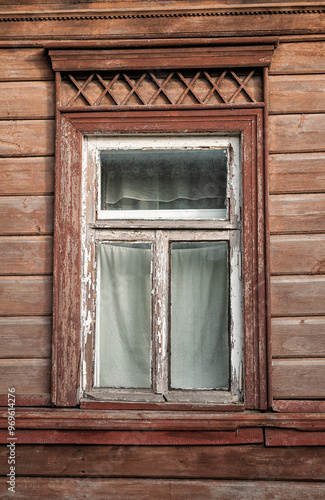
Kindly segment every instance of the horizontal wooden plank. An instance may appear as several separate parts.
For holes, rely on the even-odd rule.
[[[278,499],[295,500],[299,499],[310,500],[322,500],[325,496],[325,486],[324,482],[262,481],[245,480],[241,481],[215,480],[190,480],[182,479],[176,480],[127,478],[123,479],[95,478],[63,478],[20,477],[17,481],[14,496],[15,500],[43,500],[47,498],[51,500],[60,500],[67,498],[78,500],[166,500],[166,498],[178,500],[244,500]],[[0,492],[7,489],[6,478],[2,477],[0,481]]]
[[[290,115],[270,115],[269,120],[269,141],[270,153],[286,153],[323,152],[325,149],[325,136],[324,132],[325,124],[325,114],[294,114]]]
[[[300,413],[304,414],[309,413],[318,414],[325,413],[325,400],[274,400],[272,403],[272,409],[277,412],[281,412],[285,414],[292,413]],[[310,430],[316,430],[311,428]]]
[[[51,339],[52,317],[0,317],[0,332],[1,354],[1,358],[49,358],[51,354]]]
[[[130,445],[219,445],[223,445],[227,444],[232,445],[260,443],[264,442],[263,428],[248,428],[235,431],[193,431],[189,432],[183,431],[84,431],[77,430],[75,431],[55,430],[19,430],[19,444],[65,444]],[[0,429],[0,443],[6,444],[8,441],[8,429]]]
[[[30,359],[16,360],[0,360],[0,394],[7,395],[8,391],[8,388],[14,388],[16,397],[21,395],[45,394],[50,392],[50,372],[51,362],[47,359]]]
[[[313,41],[309,42],[304,42],[284,43],[280,44],[275,51],[270,68],[270,74],[306,74],[325,73],[325,61],[324,57],[325,41]]]
[[[271,268],[271,274],[275,275],[294,274],[325,274],[325,235],[272,235],[270,240]]]
[[[325,432],[305,432],[289,429],[265,429],[265,442],[266,446],[325,446]]]
[[[308,233],[319,232],[317,233],[325,232],[325,194],[318,194],[277,195],[273,195],[269,197],[270,209],[270,231],[274,233],[288,233],[303,232]]]
[[[320,401],[304,401],[306,408],[302,415],[300,407],[295,414],[293,411],[283,413],[267,412],[259,413],[249,412],[241,413],[207,411],[142,411],[126,410],[122,411],[100,410],[88,410],[76,408],[21,408],[16,417],[16,429],[43,429],[92,430],[96,431],[100,430],[153,431],[160,430],[167,431],[236,431],[242,428],[271,427],[300,429],[301,430],[325,431],[324,414],[315,412],[315,404],[319,405]],[[7,408],[0,408],[0,428],[7,429],[8,421]],[[297,403],[297,399],[291,403]]]
[[[82,477],[86,476],[113,477],[145,477],[176,478],[196,478],[259,479],[324,480],[325,476],[324,465],[325,447],[296,447],[289,451],[285,448],[266,448],[262,445],[214,446],[198,446],[194,448],[187,446],[150,446],[66,445],[62,454],[62,445],[37,445],[37,454],[33,445],[16,446],[16,460],[19,465],[19,475],[28,476],[57,476]],[[7,446],[2,444],[0,455],[0,474],[7,475]]]
[[[17,158],[0,158],[0,195],[29,195],[52,194],[54,190],[54,157],[35,157]]]
[[[53,229],[53,196],[17,196],[9,197],[0,197],[0,209],[2,216],[0,219],[0,234],[5,235],[42,234],[52,233]]]
[[[35,119],[54,118],[55,114],[55,95],[54,82],[0,82],[0,94],[2,98],[0,101],[0,119]]]
[[[51,67],[50,59],[48,58],[46,50],[39,48],[25,48],[23,49],[8,48],[4,49],[0,49],[0,81],[15,81],[13,82],[28,80],[54,80],[54,74]]]
[[[325,276],[296,276],[294,277],[275,277],[271,278],[271,312],[272,316],[286,316],[321,315],[325,315]]]
[[[269,156],[269,188],[271,194],[280,193],[325,192],[325,171],[324,167],[325,157],[325,153],[301,153],[299,154],[277,154]]]
[[[20,408],[35,407],[43,407],[50,406],[51,402],[51,395],[48,391],[48,393],[32,394],[16,394],[15,406]],[[0,406],[8,406],[8,398],[7,394],[0,394]]]
[[[324,75],[313,75],[270,76],[269,83],[269,109],[271,114],[309,113],[322,113],[325,109],[325,84]]]
[[[55,134],[54,130],[55,122],[54,120],[7,120],[5,121],[0,121],[0,135],[1,139],[0,144],[0,155],[9,157],[14,156],[48,156],[54,154],[54,142]]]
[[[27,316],[50,315],[52,308],[52,278],[48,276],[40,277],[0,277],[0,315],[15,316]]]
[[[325,397],[325,359],[301,359],[289,360],[291,359],[281,360],[277,359],[272,361],[272,381],[273,395],[274,399],[321,399]]]
[[[29,275],[52,274],[52,253],[53,251],[52,236],[23,236],[19,237],[11,236],[0,237],[0,275]]]
[[[299,317],[295,318],[272,318],[271,325],[271,333],[272,355],[274,357],[286,358],[289,357],[325,357],[325,317]]]

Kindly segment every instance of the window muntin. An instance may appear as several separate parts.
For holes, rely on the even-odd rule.
[[[101,399],[141,401],[141,395],[151,393],[154,401],[160,395],[162,401],[197,402],[239,402],[242,397],[242,304],[240,276],[240,184],[239,139],[235,137],[188,135],[179,137],[94,137],[88,137],[87,141],[90,154],[90,162],[97,163],[98,197],[100,209],[101,187],[101,171],[100,162],[102,151],[108,154],[110,146],[115,151],[117,140],[121,149],[132,144],[134,150],[139,151],[145,142],[149,148],[152,143],[157,151],[160,147],[161,153],[170,147],[180,146],[201,152],[210,147],[222,153],[227,152],[227,213],[228,221],[214,219],[214,230],[199,230],[203,221],[199,217],[197,221],[197,231],[177,231],[168,229],[168,217],[163,225],[164,229],[130,231],[126,233],[122,230],[111,231],[109,220],[97,224],[95,217],[89,223],[87,231],[92,234],[92,240],[96,242],[99,253],[109,248],[111,253],[118,253],[117,249],[142,247],[152,249],[152,273],[146,282],[152,284],[150,359],[148,361],[148,334],[145,343],[146,359],[144,363],[146,375],[145,380],[131,375],[126,379],[114,383],[112,374],[104,375],[109,357],[114,358],[114,348],[106,357],[104,345],[110,343],[99,327],[103,308],[100,297],[103,285],[102,266],[101,259],[97,264],[97,316],[92,319],[96,321],[95,364],[94,392]],[[213,349],[217,349],[216,343],[221,342],[222,361],[218,369],[210,377],[201,370],[201,375],[187,383],[180,376],[180,372],[173,360],[182,355],[182,348],[177,343],[177,331],[173,325],[177,324],[177,313],[172,305],[175,286],[178,281],[177,277],[173,279],[173,269],[177,260],[176,255],[180,253],[202,247],[213,248],[214,244],[227,250],[223,270],[223,297],[225,309],[222,314],[225,334],[221,335],[221,341],[214,339]],[[189,211],[181,209],[180,220],[194,220]],[[193,363],[193,353],[187,355],[188,367]],[[151,378],[148,383],[149,367],[151,367]],[[98,209],[98,219],[104,215]],[[199,143],[203,147],[201,151],[196,147]],[[190,334],[195,338],[194,329]],[[143,330],[139,335],[143,338]],[[121,244],[121,238],[125,243]]]

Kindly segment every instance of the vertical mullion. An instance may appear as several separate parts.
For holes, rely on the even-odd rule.
[[[154,375],[154,389],[156,393],[165,394],[168,390],[168,379],[169,369],[168,346],[169,316],[169,239],[167,231],[157,230],[155,242],[155,260],[153,281],[154,285],[153,310],[153,337],[155,358],[153,363],[155,368]]]

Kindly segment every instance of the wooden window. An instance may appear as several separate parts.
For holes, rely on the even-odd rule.
[[[85,366],[85,385],[82,389],[84,397],[114,400],[197,402],[242,402],[242,308],[241,271],[241,196],[240,139],[236,136],[177,134],[173,135],[89,136],[84,137],[84,158],[83,175],[93,187],[84,194],[84,209],[83,220],[85,229],[83,261],[89,258],[94,272],[83,276],[83,294],[92,296],[84,310],[86,335],[93,335],[95,373],[90,381],[88,376],[89,367]],[[111,224],[125,224],[125,229],[111,229]]]
[[[274,46],[222,47],[186,49],[138,49],[134,51],[50,50],[57,83],[57,167],[55,195],[54,304],[52,403],[59,406],[89,405],[95,399],[106,408],[138,407],[168,409],[199,408],[208,405],[220,410],[263,409],[267,407],[267,324],[264,145],[265,104],[263,90],[267,69]],[[136,275],[128,289],[133,302],[125,313],[125,288],[113,280],[116,269]],[[195,327],[186,312],[196,308],[196,294],[209,296],[213,305],[223,302],[221,307],[208,306],[207,315],[198,307],[191,317],[197,320]],[[122,319],[137,325],[123,344],[130,344],[121,350],[120,328],[112,327]],[[206,180],[213,175],[211,165],[218,169],[217,189]],[[179,165],[183,177],[177,186],[172,165]],[[185,344],[189,337],[203,346],[200,351]],[[190,177],[184,165],[192,165],[197,177]],[[189,287],[199,273],[201,288]],[[218,354],[209,359],[208,345]],[[207,334],[208,344],[199,336],[199,330]],[[117,375],[109,367],[115,362],[117,357]],[[210,325],[202,327],[204,316],[210,319]],[[137,303],[135,291],[140,289],[142,298]],[[211,289],[205,276],[213,276]],[[117,346],[115,350],[108,349],[107,343]],[[200,363],[211,368],[198,370]],[[180,325],[186,322],[187,335]],[[155,176],[154,184],[145,177]],[[187,292],[182,299],[181,286]],[[168,196],[172,185],[174,196]],[[137,357],[142,361],[132,366]],[[130,308],[136,316],[128,316]],[[216,334],[221,340],[217,347]]]

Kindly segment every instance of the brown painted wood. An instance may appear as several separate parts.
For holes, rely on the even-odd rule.
[[[1,354],[1,358],[49,358],[51,354],[51,335],[52,321],[51,317],[2,317],[0,320],[0,332]]]
[[[315,9],[299,9],[295,6],[275,9],[274,6],[233,6],[226,9],[222,6],[218,8],[210,3],[209,8],[203,8],[199,6],[191,6],[186,9],[174,6],[159,4],[159,9],[149,12],[147,7],[135,12],[129,3],[126,7],[126,12],[115,11],[116,5],[108,11],[99,9],[91,16],[88,8],[79,10],[74,19],[71,12],[61,16],[57,12],[53,12],[52,16],[46,15],[46,22],[39,16],[30,16],[18,13],[18,19],[24,19],[24,22],[17,22],[10,11],[3,15],[8,20],[4,23],[2,36],[5,41],[15,38],[32,40],[75,39],[83,40],[92,37],[99,39],[136,36],[144,38],[149,38],[162,36],[183,37],[194,36],[201,37],[204,33],[207,37],[240,36],[263,36],[278,35],[284,32],[292,34],[311,34],[324,33],[324,21],[321,8]],[[106,29],[109,22],[109,35]]]
[[[194,431],[190,432],[178,431],[71,431],[59,430],[19,430],[19,444],[54,444],[123,445],[167,445],[172,446],[177,445],[232,445],[262,443],[264,442],[263,428],[247,428],[236,431],[208,431],[198,432]],[[0,431],[0,443],[7,444],[8,432],[7,428]]]
[[[169,447],[165,446],[136,446],[66,445],[62,454],[62,445],[37,445],[37,454],[32,452],[36,449],[33,445],[16,446],[16,459],[19,466],[19,474],[26,476],[61,476],[80,477],[84,476],[117,477],[157,477],[158,473],[160,478],[198,478],[261,479],[320,480],[324,480],[324,469],[325,447],[299,447],[288,450],[284,448],[266,448],[262,445],[214,446],[198,446],[194,449],[188,446]],[[0,470],[1,474],[7,474],[7,446],[2,444],[1,453]]]
[[[325,107],[325,83],[323,75],[288,75],[270,76],[270,114],[307,113],[320,113],[324,111]]]
[[[272,327],[272,353],[273,357],[285,358],[288,357],[325,357],[325,317],[300,317],[296,318],[273,318],[271,323]]]
[[[38,236],[28,237],[20,236],[18,237],[6,236],[0,238],[0,275],[27,275],[52,274],[52,236]]]
[[[291,43],[284,43],[279,46],[275,52],[270,69],[270,74],[309,74],[324,73],[325,71],[324,49],[325,45],[325,41],[309,41],[311,42]]]
[[[325,446],[325,432],[306,432],[298,431],[290,429],[265,429],[265,442],[266,446]]]
[[[324,301],[322,299],[324,295],[325,279],[323,276],[305,276],[287,277],[275,277],[271,279],[271,290],[272,312],[272,316],[322,315],[325,311]]]
[[[325,149],[325,137],[324,133],[325,121],[325,114],[295,114],[291,115],[271,115],[269,118],[269,129],[270,153],[292,153],[315,152],[323,152]]]
[[[31,80],[54,80],[54,75],[46,51],[42,48],[24,48],[18,50],[14,48],[8,48],[6,49],[0,49],[0,81],[11,81],[13,82]],[[25,86],[22,82],[21,87]]]
[[[325,374],[325,359],[316,359],[288,360],[273,360],[273,370],[272,374],[273,392],[274,399],[321,399],[325,397],[325,386],[324,382]]]
[[[247,411],[243,413],[227,413],[204,411],[159,411],[127,410],[122,411],[116,410],[87,410],[75,408],[40,408],[36,409],[30,408],[21,408],[16,416],[16,429],[53,429],[82,430],[119,430],[134,431],[142,430],[153,431],[157,430],[172,431],[235,431],[241,428],[270,427],[325,431],[324,415],[315,411],[316,406],[322,411],[320,401],[299,401],[306,405],[304,412],[296,400],[291,402],[292,408],[284,413],[266,412],[261,413]],[[0,428],[7,429],[8,423],[8,416],[5,402],[0,410]],[[273,404],[283,407],[284,400]],[[297,413],[293,412],[296,405]]]
[[[0,195],[29,195],[52,194],[54,190],[54,157],[36,157],[16,158],[0,158]]]
[[[273,275],[298,274],[325,274],[325,235],[273,235],[271,238],[270,252],[271,250],[271,272]]]
[[[275,44],[271,45],[241,46],[228,47],[210,46],[208,52],[205,47],[178,48],[150,49],[152,48],[143,49],[133,48],[133,50],[124,49],[116,50],[112,49],[108,51],[102,49],[98,50],[92,49],[49,50],[49,54],[54,71],[65,71],[70,72],[81,71],[122,70],[168,68],[172,69],[191,68],[237,67],[240,60],[240,67],[264,67],[270,64]]]
[[[53,196],[8,196],[0,198],[0,208],[2,215],[0,222],[0,234],[2,235],[47,234],[53,232]]]
[[[288,414],[289,413],[301,413],[305,414],[309,412],[313,412],[315,414],[325,413],[325,401],[307,400],[274,400],[272,404],[272,409],[275,411],[284,413]]]
[[[325,157],[325,153],[302,153],[298,154],[281,154],[270,155],[269,159],[270,171],[270,193],[273,194],[277,193],[282,194],[289,193],[320,192],[325,192],[325,172],[324,167]]]
[[[17,394],[15,402],[17,407],[21,408],[32,407],[45,407],[50,405],[51,396],[49,392],[48,393],[26,394]],[[8,406],[8,398],[7,394],[0,394],[0,406]]]
[[[54,500],[61,500],[65,497],[77,500],[93,499],[100,500],[156,500],[166,500],[166,495],[175,500],[244,500],[248,498],[255,500],[274,498],[292,500],[302,499],[307,500],[323,500],[325,493],[325,482],[264,481],[244,480],[221,480],[153,479],[125,478],[121,479],[97,478],[67,478],[19,477],[14,496],[16,500],[43,500],[47,498]],[[6,478],[2,477],[0,481],[0,492],[7,490]]]
[[[50,385],[50,360],[46,359],[8,359],[4,360],[0,360],[0,393],[6,397],[9,388],[15,388],[15,394],[18,398],[19,394],[25,396],[32,394],[44,394],[49,393]]]
[[[80,357],[81,303],[81,198],[81,134],[77,132],[68,119],[64,118],[58,125],[58,152],[59,164],[56,178],[54,260],[53,328],[52,360],[53,364],[52,377],[52,401],[57,405],[72,406],[77,404],[77,389],[79,385],[79,363]]]
[[[271,310],[273,316],[280,316],[325,315],[325,303],[324,299],[325,289],[325,276],[305,276],[287,277],[283,277],[273,277],[271,280]]]
[[[53,82],[24,82],[23,84],[19,82],[4,82],[0,84],[0,93],[2,96],[0,103],[0,119],[36,119],[53,118],[55,113],[54,90],[54,86]]]
[[[293,233],[297,232],[312,233],[325,233],[325,198],[323,194],[316,194],[279,195],[274,195],[270,196],[270,229],[271,233]]]
[[[12,156],[36,156],[53,155],[54,151],[54,120],[8,120],[6,121],[0,121],[0,135],[1,139],[0,144],[0,152],[1,156],[11,157]]]
[[[0,314],[10,316],[24,316],[47,315],[51,314],[52,306],[52,278],[45,276],[37,276],[32,277],[0,277]]]

